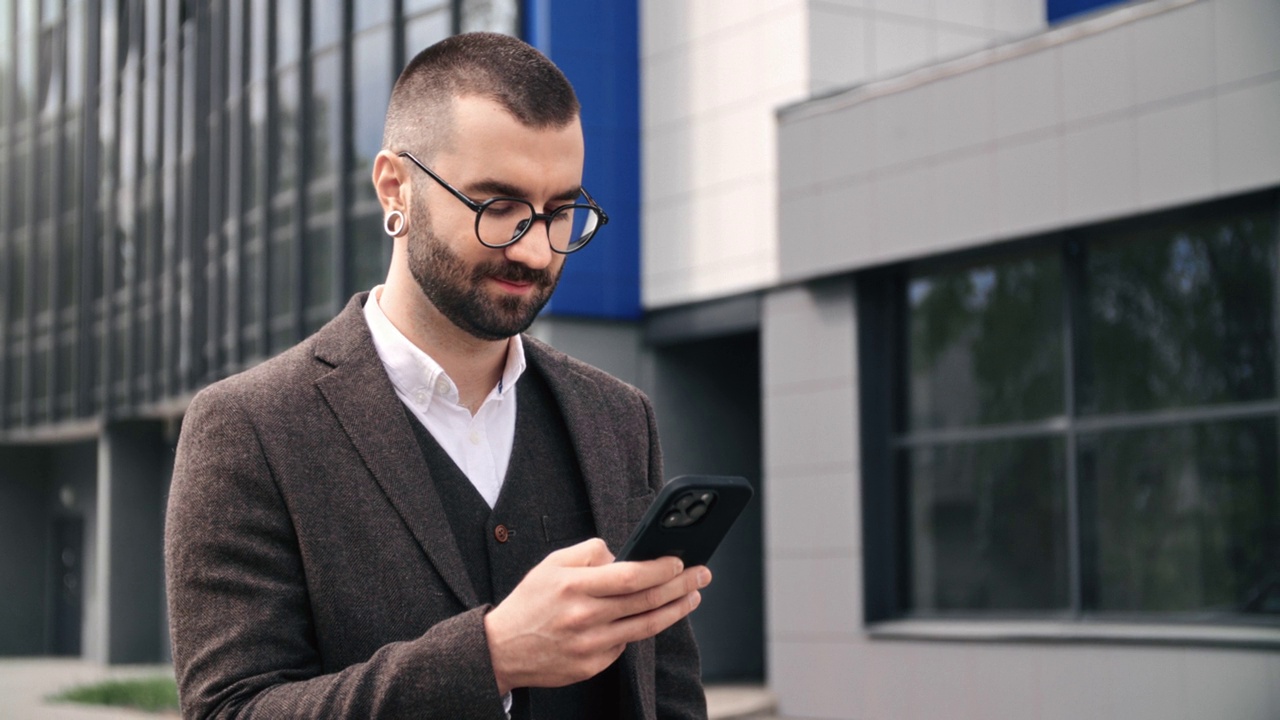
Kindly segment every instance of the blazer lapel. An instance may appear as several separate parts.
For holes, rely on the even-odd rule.
[[[613,406],[610,396],[601,392],[594,380],[574,371],[543,344],[524,336],[526,358],[542,374],[559,406],[570,435],[583,477],[597,530],[613,552],[617,552],[626,541],[630,529],[626,522],[624,483],[619,483],[616,473],[622,462],[617,440],[605,430],[606,425],[597,421],[602,417],[619,416],[626,410]]]
[[[379,485],[441,576],[464,606],[470,608],[480,605],[460,552],[453,537],[441,502],[430,479],[429,471],[407,417],[376,352],[362,310],[367,293],[361,293],[354,298],[334,321],[317,335],[315,345],[316,358],[332,366],[333,370],[317,379],[316,384],[352,444]]]
[[[602,392],[595,380],[573,370],[553,349],[525,336],[526,358],[544,377],[559,405],[577,455],[597,530],[615,554],[624,545],[631,530],[627,517],[623,484],[617,477],[617,469],[623,465],[618,439],[604,429],[606,424],[598,421],[603,417],[623,417],[630,410],[617,406],[611,394]],[[623,670],[633,695],[637,717],[654,717],[653,685],[654,640],[629,644],[622,657]]]

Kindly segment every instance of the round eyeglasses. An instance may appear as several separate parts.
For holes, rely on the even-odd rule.
[[[523,199],[510,197],[493,197],[478,203],[455,188],[407,151],[398,155],[410,160],[453,195],[476,213],[475,229],[478,240],[485,246],[496,249],[507,247],[519,241],[538,220],[545,223],[552,250],[561,254],[568,254],[581,249],[591,240],[599,229],[608,222],[608,216],[583,187],[580,192],[586,202],[562,205],[546,213],[538,213],[532,204]]]

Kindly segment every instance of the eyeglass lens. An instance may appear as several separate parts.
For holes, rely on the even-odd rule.
[[[477,228],[480,240],[485,244],[494,247],[509,245],[525,232],[534,220],[534,210],[531,205],[515,200],[497,200],[486,205],[480,213]],[[599,226],[600,216],[593,207],[582,205],[561,207],[550,219],[548,230],[552,247],[561,252],[572,251],[586,243]]]

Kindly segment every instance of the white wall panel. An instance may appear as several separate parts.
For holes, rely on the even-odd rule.
[[[1280,104],[1280,78],[1272,75],[1270,81],[1221,92],[1216,99],[1216,175],[1221,193],[1229,193],[1280,184]]]
[[[953,77],[947,82],[933,83],[933,106],[926,115],[934,126],[934,139],[936,150],[939,154],[983,145],[992,141],[995,135],[996,107],[994,97],[994,70],[989,66]],[[938,118],[946,118],[944,123]]]
[[[1211,97],[1199,99],[1144,114],[1137,119],[1137,143],[1139,204],[1144,207],[1159,208],[1212,195],[1216,187],[1214,165],[1214,104]]]
[[[1115,29],[1088,36],[1062,46],[1062,68],[1063,116],[1066,123],[1125,111],[1133,106],[1135,90],[1132,25],[1125,25]]]
[[[999,145],[996,153],[997,214],[1002,233],[1007,235],[1035,233],[1055,226],[1062,220],[1063,208],[1061,139],[1056,134],[1045,138],[1014,144]]]
[[[1105,121],[1087,124],[1068,130],[1063,139],[1064,187],[1064,218],[1067,222],[1116,216],[1131,212],[1138,202],[1137,149],[1135,122],[1132,117],[1125,115]]]
[[[1133,25],[1136,101],[1140,104],[1164,100],[1210,88],[1214,83],[1214,52],[1213,3],[1201,2],[1149,18]]]
[[[1023,56],[1014,61],[998,63],[992,67],[997,138],[1006,138],[1036,131],[1051,131],[1059,125],[1062,119],[1060,79],[1060,50],[1050,49]]]
[[[994,159],[990,153],[975,153],[940,161],[934,168],[934,204],[926,211],[937,219],[938,242],[945,244],[968,241],[989,237],[998,232],[995,187],[996,171]]]
[[[1280,3],[1269,0],[1218,0],[1214,5],[1215,67],[1218,84],[1225,84],[1280,70]]]

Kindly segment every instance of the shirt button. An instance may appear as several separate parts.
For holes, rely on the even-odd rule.
[[[436,392],[443,395],[447,393],[449,388],[447,380],[442,377],[437,380],[436,385]]]
[[[478,433],[473,431],[470,434],[469,438],[470,442],[474,445],[480,445],[481,439]]]
[[[499,524],[494,528],[494,538],[500,543],[505,543],[509,540],[510,532],[505,525]]]
[[[419,403],[425,403],[428,399],[428,392],[424,389],[418,389],[414,394],[415,401]]]

